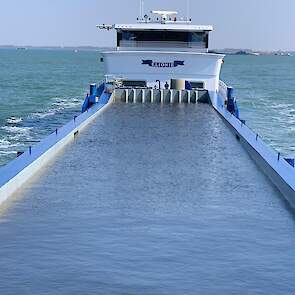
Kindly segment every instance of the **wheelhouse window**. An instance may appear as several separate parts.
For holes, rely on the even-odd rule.
[[[117,34],[117,46],[120,47],[178,47],[197,48],[208,49],[208,40],[209,32],[205,31],[201,32],[195,32],[173,31],[163,31],[149,30],[139,31],[119,30]]]
[[[192,89],[204,89],[205,87],[205,86],[204,82],[200,81],[189,81],[191,85]]]

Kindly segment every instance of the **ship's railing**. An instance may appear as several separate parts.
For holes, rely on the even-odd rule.
[[[137,41],[123,40],[121,41],[120,42],[119,47],[130,47],[157,48],[183,48],[202,49],[206,49],[206,48],[203,42],[191,42],[171,41]]]
[[[236,132],[236,137],[240,142],[243,137],[243,145],[250,154],[254,160],[262,169],[275,185],[282,193],[293,207],[295,209],[295,176],[293,163],[294,159],[287,159],[282,156],[280,152],[276,151],[265,143],[259,134],[254,132],[246,125],[245,121],[236,117],[225,108],[223,99],[219,94],[215,96],[215,101],[213,101],[213,106],[232,127]]]
[[[227,97],[227,91],[228,85],[227,87],[226,83],[221,80],[219,80],[219,94],[223,97],[221,98],[226,99]]]

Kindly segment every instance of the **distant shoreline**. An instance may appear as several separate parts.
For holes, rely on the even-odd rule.
[[[260,50],[255,51],[251,49],[213,49],[215,50],[210,50],[211,53],[217,53],[229,55],[242,55],[263,56],[269,55],[284,56],[295,56],[295,52],[293,51],[258,51]]]
[[[112,49],[112,47],[85,46],[27,46],[5,45],[0,45],[0,49],[4,49],[27,50],[33,49],[56,50],[71,50],[75,51],[79,50],[84,51],[99,51]],[[295,56],[295,51],[261,51],[257,50],[257,51],[250,49],[235,49],[227,48],[225,49],[213,49],[208,51],[211,53],[216,53],[230,55],[248,55],[257,56],[266,55],[287,56]]]
[[[111,47],[104,47],[86,46],[24,46],[6,45],[0,45],[0,49],[10,49],[21,50],[40,49],[45,49],[51,50],[49,49],[56,50],[100,50],[111,49]]]

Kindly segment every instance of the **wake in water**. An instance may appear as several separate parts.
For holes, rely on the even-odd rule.
[[[94,52],[82,51],[74,55],[72,51],[62,50],[29,50],[25,51],[7,50],[0,50],[0,56],[1,64],[5,71],[0,71],[1,90],[0,95],[0,165],[4,164],[16,157],[16,152],[25,150],[31,145],[53,132],[55,128],[59,128],[63,125],[79,112],[89,84],[101,79],[100,70],[97,64],[98,53]]]
[[[7,124],[11,124],[12,125],[16,124],[21,123],[23,119],[21,118],[11,117],[7,119]]]
[[[0,127],[0,166],[5,164],[10,160],[16,157],[17,152],[25,150],[29,145],[33,145],[37,141],[41,140],[44,136],[48,135],[53,131],[55,127],[60,127],[62,121],[69,120],[69,114],[78,112],[82,103],[82,98],[65,98],[55,97],[50,99],[51,103],[46,110],[34,112],[23,117],[12,116],[6,119],[5,125]],[[63,119],[60,118],[62,115]]]

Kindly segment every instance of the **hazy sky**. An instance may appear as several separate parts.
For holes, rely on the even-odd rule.
[[[95,26],[99,23],[125,23],[134,22],[139,13],[139,0],[0,0],[0,44],[46,46],[55,45],[74,46],[79,45],[110,46],[114,44],[115,36],[114,32],[99,32]],[[295,50],[295,35],[294,31],[295,25],[295,0],[208,0],[204,1],[191,0],[191,16],[194,24],[211,24],[215,27],[211,37],[210,48],[239,48]],[[145,0],[145,12],[155,9],[177,10],[185,16],[186,10],[185,0]]]

